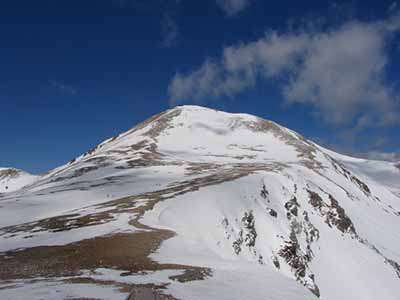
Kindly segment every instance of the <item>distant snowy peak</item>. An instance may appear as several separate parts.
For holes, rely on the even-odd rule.
[[[0,168],[0,193],[4,193],[11,192],[15,191],[25,186],[33,183],[37,180],[38,176],[33,175],[21,170],[13,168]]]
[[[247,114],[233,114],[197,106],[179,106],[155,116],[147,120],[124,133],[105,141],[72,162],[90,159],[94,157],[114,158],[114,160],[131,159],[140,153],[148,158],[163,157],[164,162],[177,159],[186,161],[207,162],[264,162],[274,160],[278,160],[282,162],[298,162],[300,158],[305,159],[310,156],[310,152],[315,151],[315,147],[298,134],[271,121],[266,120]]]

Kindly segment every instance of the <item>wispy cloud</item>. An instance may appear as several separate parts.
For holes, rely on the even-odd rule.
[[[382,21],[368,22],[353,20],[324,31],[315,29],[282,32],[270,31],[257,41],[242,43],[223,49],[222,57],[217,60],[208,59],[197,69],[187,74],[177,73],[169,84],[169,94],[172,101],[178,102],[188,100],[201,101],[205,99],[214,99],[224,96],[232,97],[264,80],[274,80],[280,88],[286,103],[311,104],[321,119],[330,124],[342,126],[352,124],[358,128],[378,125],[383,126],[397,123],[400,119],[399,97],[393,87],[386,79],[386,68],[389,60],[388,49],[392,41],[393,34],[400,30],[400,23],[398,15],[393,15]]]
[[[375,151],[371,151],[369,152],[356,154],[357,156],[369,159],[376,160],[380,160],[394,162],[400,162],[400,152],[383,152]]]
[[[179,39],[180,34],[178,24],[177,26],[176,20],[172,17],[171,13],[168,12],[163,15],[161,22],[162,44],[163,47],[169,48],[176,45]]]
[[[57,80],[49,80],[49,82],[50,86],[54,88],[63,93],[71,95],[76,95],[77,93],[77,89],[74,87]]]
[[[216,0],[217,5],[223,10],[225,14],[229,16],[233,16],[235,15],[249,6],[249,5],[252,0]]]
[[[181,36],[179,27],[177,21],[179,6],[182,0],[111,0],[114,6],[118,7],[122,9],[133,10],[137,13],[148,15],[146,14],[160,16],[160,33],[161,37],[160,44],[161,47],[169,48],[177,45]]]

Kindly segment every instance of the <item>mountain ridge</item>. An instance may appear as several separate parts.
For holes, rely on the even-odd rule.
[[[313,146],[314,142],[309,141],[301,135],[294,131],[284,127],[275,122],[248,114],[238,113],[228,113],[205,107],[193,105],[181,105],[165,111],[153,116],[122,133],[103,141],[84,153],[72,159],[66,164],[60,166],[38,175],[34,175],[32,176],[47,177],[51,174],[57,173],[59,169],[75,163],[82,158],[86,158],[93,154],[98,150],[119,139],[124,138],[139,130],[143,129],[149,124],[153,122],[158,122],[163,123],[163,117],[167,117],[172,115],[172,117],[176,116],[183,111],[187,112],[200,111],[213,112],[228,115],[235,117],[250,120],[249,125],[255,126],[256,122],[271,124],[275,129],[282,130],[284,133],[289,134],[293,137],[309,143]],[[346,155],[339,154],[315,144],[320,149],[328,154],[336,153],[333,156],[342,158],[346,160],[353,159],[359,159],[357,158]],[[157,129],[146,134],[157,136]],[[10,167],[11,168],[0,168],[1,169],[13,169],[29,174],[26,171],[20,170]],[[400,167],[400,163],[394,163],[395,167]],[[203,124],[204,128],[208,127]],[[254,123],[250,124],[252,120]],[[360,160],[366,160],[361,158],[360,158]],[[367,161],[373,161],[372,159]]]

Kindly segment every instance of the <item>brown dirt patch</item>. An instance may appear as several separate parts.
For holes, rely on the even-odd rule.
[[[32,278],[42,276],[46,277],[57,276],[66,276],[79,275],[81,269],[112,268],[134,272],[147,270],[174,269],[180,269],[184,268],[183,266],[167,265],[160,265],[148,258],[149,254],[157,249],[162,240],[169,238],[174,235],[172,232],[161,230],[150,232],[141,232],[130,234],[117,234],[109,236],[104,236],[86,240],[62,246],[42,246],[25,249],[21,251],[7,252],[0,257],[0,279]]]
[[[186,273],[186,278],[193,277],[196,271],[205,269],[188,266],[168,264],[159,264],[151,260],[148,256],[158,248],[162,241],[172,237],[174,232],[149,227],[140,223],[140,219],[146,211],[150,210],[159,202],[189,192],[195,191],[202,187],[233,180],[249,174],[258,170],[273,169],[270,165],[243,165],[239,167],[235,166],[231,169],[223,170],[215,174],[177,183],[170,187],[163,190],[130,197],[123,198],[95,206],[103,210],[101,212],[83,216],[75,215],[61,216],[8,228],[2,228],[3,232],[11,233],[29,232],[39,225],[41,230],[60,231],[81,227],[95,225],[101,222],[112,220],[114,214],[129,212],[136,217],[129,223],[140,231],[133,233],[122,233],[98,237],[60,246],[42,246],[0,253],[0,280],[23,278],[65,276],[80,275],[80,270],[87,269],[92,270],[98,268],[114,268],[131,272],[138,272],[147,270],[180,269],[189,270],[193,273]]]

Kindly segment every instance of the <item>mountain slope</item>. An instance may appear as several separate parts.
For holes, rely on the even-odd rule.
[[[21,170],[13,168],[0,168],[0,193],[6,193],[15,191],[20,189],[28,185],[33,183],[39,176],[32,175]]]
[[[371,160],[356,158],[351,157],[339,154],[334,152],[320,147],[320,149],[339,161],[346,165],[349,169],[356,173],[359,173],[383,185],[396,194],[400,196],[400,163],[395,163],[384,161]]]
[[[60,297],[94,297],[102,289],[107,290],[107,295],[95,297],[109,299],[123,299],[126,292],[131,291],[133,299],[147,299],[137,296],[142,293],[163,299],[266,299],[385,299],[397,299],[400,292],[400,236],[396,230],[400,223],[399,171],[390,163],[354,159],[332,152],[273,122],[244,114],[231,114],[195,106],[182,106],[159,114],[126,132],[104,142],[72,161],[43,175],[30,185],[10,193],[0,195],[0,263],[3,267],[0,276],[5,288],[0,290],[1,298],[24,294],[24,288],[16,280],[43,279],[31,286],[40,295],[51,295],[48,286],[53,285],[63,291]],[[70,295],[65,290],[75,291]]]

